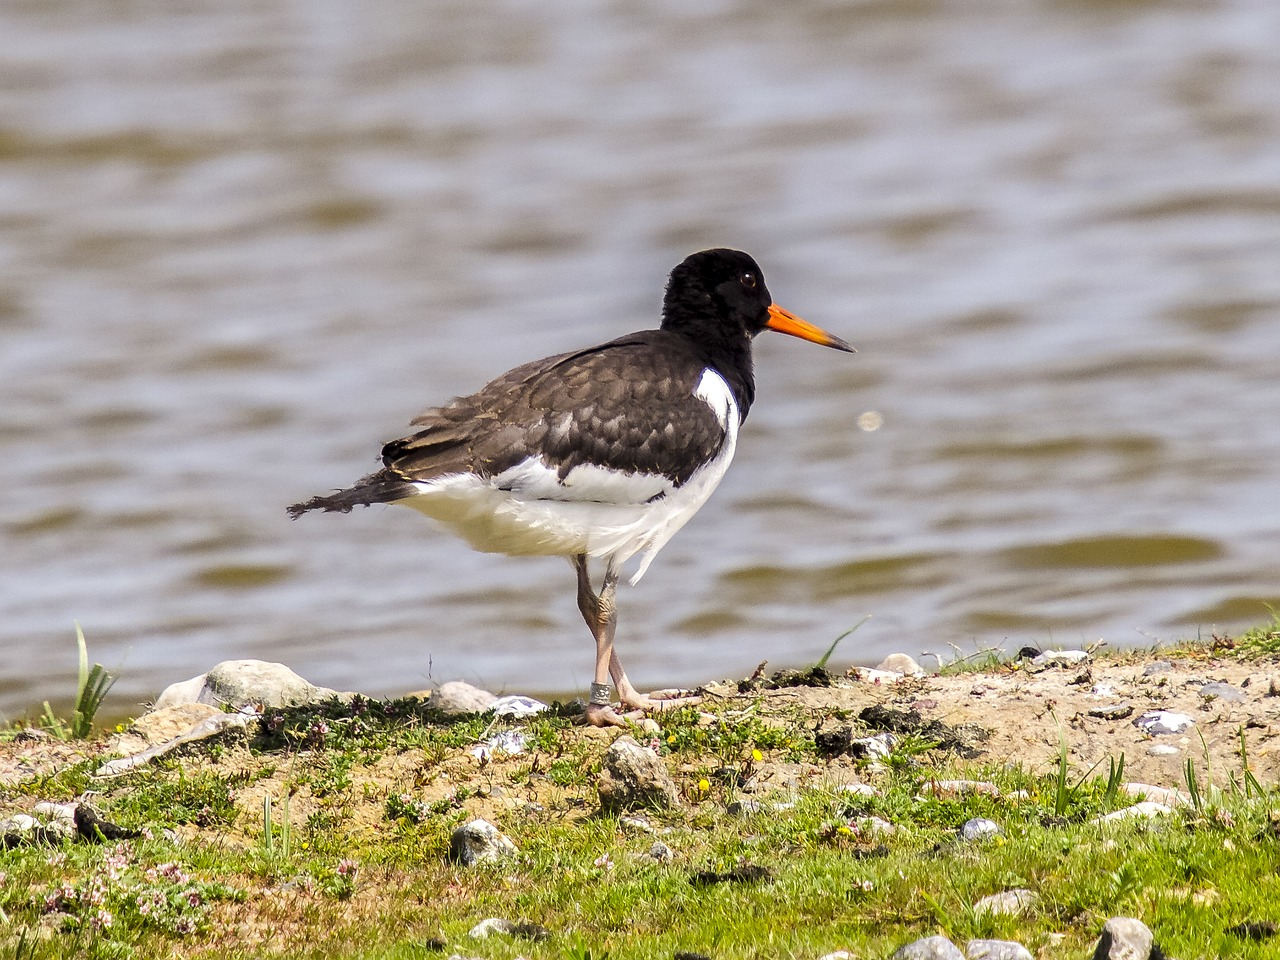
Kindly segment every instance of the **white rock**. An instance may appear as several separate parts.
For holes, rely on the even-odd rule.
[[[869,668],[855,668],[853,672],[858,679],[865,683],[880,684],[896,683],[903,678],[901,674],[895,672]]]
[[[1045,651],[1038,655],[1031,661],[1034,666],[1072,666],[1089,660],[1089,655],[1086,651],[1078,650],[1063,650],[1061,651]]]
[[[988,913],[996,915],[1020,915],[1033,908],[1038,901],[1038,896],[1035,892],[1028,889],[1019,888],[1002,892],[981,898],[973,906],[973,913]]]
[[[986,818],[976,817],[965,822],[959,830],[959,835],[963,840],[972,842],[989,838],[1003,833],[1002,828],[996,822]]]
[[[428,701],[430,707],[447,715],[457,715],[482,713],[490,709],[497,700],[495,695],[463,681],[451,681],[443,684],[434,691]]]
[[[837,788],[837,792],[850,794],[855,796],[868,797],[880,796],[878,789],[868,784],[858,783],[843,785]]]
[[[889,654],[874,670],[910,677],[922,677],[926,674],[912,657],[903,653]]]
[[[495,934],[505,935],[511,933],[514,925],[510,921],[503,918],[493,917],[481,921],[471,928],[468,934],[470,938],[483,939]]]
[[[497,698],[488,706],[498,717],[522,719],[534,716],[549,709],[546,704],[529,697],[521,695],[510,695]]]
[[[31,815],[20,813],[16,813],[0,822],[0,833],[27,833],[41,826],[40,821]]]
[[[1174,808],[1165,804],[1149,801],[1143,801],[1128,807],[1118,810],[1094,819],[1092,823],[1103,823],[1120,821],[1132,819],[1151,819],[1170,814],[1174,812]]]
[[[1132,797],[1141,797],[1147,800],[1173,807],[1187,805],[1191,802],[1188,795],[1174,788],[1160,787],[1148,784],[1131,782],[1123,784],[1120,789],[1126,795]]]
[[[1179,747],[1169,744],[1154,744],[1145,751],[1149,756],[1173,756],[1180,755],[1182,751]]]
[[[1182,733],[1196,723],[1193,718],[1185,714],[1161,710],[1152,710],[1143,713],[1133,721],[1134,725],[1144,732],[1150,735],[1169,735]]]
[[[511,756],[523,754],[526,748],[526,740],[524,734],[518,730],[510,730],[498,734],[492,737],[487,741],[470,749],[469,753],[478,758],[486,761],[498,755],[506,755]]]
[[[319,702],[336,697],[349,698],[353,695],[311,684],[284,664],[252,659],[223,661],[202,676],[170,685],[157,700],[153,711],[188,703],[198,702],[218,707],[228,706],[236,710],[251,706],[260,706],[266,709],[277,709]]]

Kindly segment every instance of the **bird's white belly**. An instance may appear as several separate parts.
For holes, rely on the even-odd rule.
[[[631,582],[637,583],[658,551],[692,517],[723,478],[735,451],[739,420],[737,405],[727,384],[720,375],[708,369],[694,394],[712,407],[725,428],[725,439],[716,455],[678,487],[662,476],[622,472],[587,464],[576,467],[561,480],[555,470],[537,458],[530,458],[494,477],[484,478],[469,474],[453,474],[418,483],[419,494],[398,501],[442,523],[477,550],[519,556],[604,556],[615,569],[642,549],[646,552]]]

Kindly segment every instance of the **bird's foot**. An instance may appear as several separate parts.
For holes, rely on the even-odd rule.
[[[702,697],[697,695],[692,691],[677,689],[666,689],[653,692],[647,695],[634,692],[620,692],[623,705],[641,714],[670,712],[688,706],[694,706],[702,702]]]
[[[658,706],[658,710],[667,709],[672,709],[676,706],[682,706],[695,705],[701,702],[702,698],[696,691],[679,688],[669,688],[652,691],[648,695],[648,699],[652,701],[660,701],[671,705],[666,707]]]
[[[628,718],[620,714],[609,704],[588,703],[585,709],[585,723],[590,726],[599,727],[628,726]]]

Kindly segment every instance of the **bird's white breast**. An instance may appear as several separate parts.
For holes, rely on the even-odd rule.
[[[591,464],[578,464],[562,479],[553,465],[533,456],[488,479],[470,474],[453,474],[417,484],[421,494],[401,502],[441,521],[479,550],[517,555],[605,556],[615,568],[643,549],[645,555],[630,582],[638,582],[655,555],[696,512],[723,478],[735,451],[740,419],[738,404],[729,385],[717,371],[706,368],[692,394],[710,407],[724,430],[724,440],[713,458],[697,468],[680,487],[661,475],[621,471]]]

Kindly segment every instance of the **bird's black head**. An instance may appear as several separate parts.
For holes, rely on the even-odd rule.
[[[663,328],[685,332],[697,338],[729,339],[752,338],[767,325],[772,300],[765,284],[762,272],[752,257],[740,251],[720,248],[702,251],[689,256],[672,271],[665,293],[663,309]]]
[[[662,328],[683,333],[712,350],[732,345],[739,349],[747,347],[750,340],[767,328],[852,353],[852,348],[844,341],[793,315],[774,304],[765,283],[761,269],[751,256],[738,250],[718,248],[691,254],[671,272],[664,300]]]

